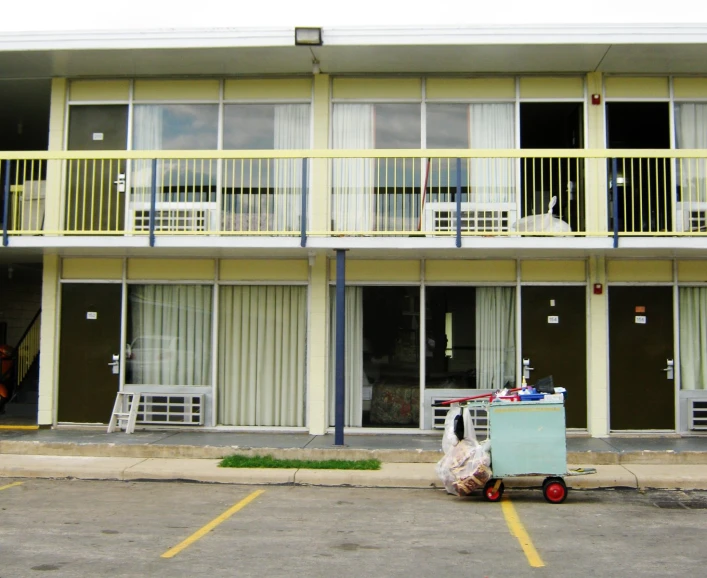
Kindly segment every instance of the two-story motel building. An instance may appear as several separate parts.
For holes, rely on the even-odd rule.
[[[707,423],[707,26],[574,26],[326,29],[308,45],[296,45],[294,29],[0,34],[0,76],[3,245],[0,249],[0,291],[8,344],[19,345],[26,367],[39,355],[38,424],[107,423],[117,391],[142,391],[146,406],[141,422],[212,428],[326,432],[333,424],[337,281],[343,288],[346,395],[345,420],[351,431],[418,432],[440,426],[433,402],[478,393],[550,375],[567,390],[567,426],[597,436],[626,431],[696,433]]]

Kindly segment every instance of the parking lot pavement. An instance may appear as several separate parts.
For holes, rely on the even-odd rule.
[[[534,568],[501,504],[486,503],[476,496],[462,500],[434,490],[411,490],[277,486],[257,487],[180,483],[82,481],[69,480],[3,479],[0,485],[0,578],[35,576],[102,576],[317,577],[470,576],[474,577],[521,576],[697,576],[703,574],[707,492],[572,491],[564,505],[547,505],[538,490],[509,490],[506,494],[543,567]]]

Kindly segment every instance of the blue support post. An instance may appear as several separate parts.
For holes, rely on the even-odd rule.
[[[457,180],[456,193],[456,247],[459,248],[462,246],[461,231],[461,181],[462,177],[461,170],[461,158],[456,158],[456,169]]]
[[[613,248],[618,248],[619,243],[618,230],[618,188],[617,159],[613,157],[612,162],[612,209],[613,219],[612,217],[613,225]]]
[[[6,160],[5,163],[4,195],[3,212],[3,246],[8,246],[9,242],[8,231],[8,217],[10,185],[10,160]]]
[[[308,167],[307,158],[302,158],[302,183],[301,206],[301,247],[306,247],[307,239],[307,200],[308,176],[307,171]]]
[[[155,247],[155,223],[156,201],[157,171],[157,159],[152,159],[151,187],[150,194],[149,232],[149,243],[150,247]]]
[[[336,311],[335,376],[335,446],[344,446],[345,397],[345,281],[345,265],[346,261],[345,250],[336,250]]]

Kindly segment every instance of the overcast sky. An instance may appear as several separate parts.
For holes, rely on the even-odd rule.
[[[316,26],[501,24],[618,23],[707,23],[707,2],[700,0],[537,0],[263,0],[125,0],[111,3],[100,0],[4,0],[0,22],[0,31],[97,30],[174,28]]]

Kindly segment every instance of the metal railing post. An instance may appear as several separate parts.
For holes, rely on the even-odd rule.
[[[462,247],[461,230],[461,177],[462,179],[461,170],[461,158],[456,158],[456,174],[457,178],[456,189],[456,246],[458,248]]]
[[[619,241],[618,232],[618,185],[617,181],[618,177],[617,172],[617,158],[612,158],[612,192],[613,236],[613,248],[618,248]]]
[[[8,219],[10,184],[10,161],[9,159],[5,161],[5,170],[6,172],[4,182],[4,192],[3,215],[3,246],[8,246],[9,242],[8,231]]]
[[[302,183],[301,206],[301,216],[300,220],[301,226],[301,247],[306,247],[307,239],[307,192],[308,178],[307,169],[308,167],[307,158],[302,158]]]
[[[155,247],[155,223],[156,201],[157,171],[157,158],[152,159],[152,166],[150,200],[149,225],[149,243],[150,247]]]
[[[345,297],[345,275],[346,251],[339,249],[336,253],[336,307],[335,316],[336,320],[335,353],[335,446],[344,446],[345,397],[345,312],[346,308]]]

